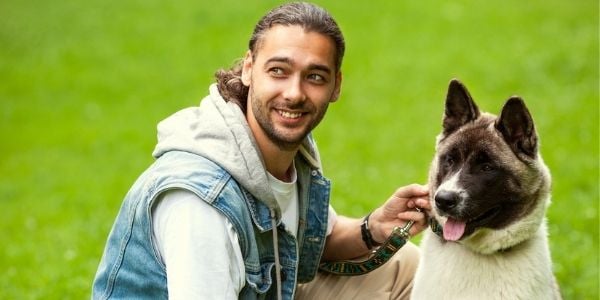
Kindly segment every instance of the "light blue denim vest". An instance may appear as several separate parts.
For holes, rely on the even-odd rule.
[[[93,285],[92,299],[167,299],[167,281],[165,268],[153,243],[151,211],[154,200],[162,193],[171,189],[185,189],[191,191],[225,215],[234,226],[239,238],[239,243],[244,260],[246,282],[239,299],[274,299],[276,288],[272,231],[269,208],[251,195],[234,180],[229,173],[213,162],[200,156],[186,152],[171,151],[158,158],[152,166],[141,175],[126,196],[109,236]],[[287,232],[282,223],[278,222],[278,238],[282,280],[282,294],[284,299],[292,299],[296,284],[312,280],[316,274],[324,246],[327,226],[330,184],[319,170],[311,168],[299,155],[296,159],[299,195],[299,222],[297,239]]]

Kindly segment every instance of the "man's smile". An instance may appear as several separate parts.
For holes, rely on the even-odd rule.
[[[281,110],[276,110],[277,113],[281,116],[288,119],[296,119],[300,118],[303,114],[304,113],[298,112],[293,112]]]

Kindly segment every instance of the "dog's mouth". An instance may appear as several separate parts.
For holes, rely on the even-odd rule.
[[[471,233],[477,228],[482,227],[495,217],[501,210],[500,206],[496,206],[475,217],[466,220],[462,220],[448,216],[446,221],[443,227],[443,236],[445,240],[450,241],[457,241],[464,237],[466,233]]]

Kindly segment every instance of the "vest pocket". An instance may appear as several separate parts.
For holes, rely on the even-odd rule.
[[[246,265],[246,281],[251,288],[259,294],[263,294],[267,292],[273,283],[272,274],[274,266],[274,262],[269,262],[261,264],[260,269],[249,268]]]

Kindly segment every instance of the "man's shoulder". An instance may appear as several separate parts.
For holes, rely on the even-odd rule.
[[[191,171],[195,170],[199,171],[203,171],[203,173],[214,173],[227,172],[220,165],[201,155],[185,151],[169,151],[158,157],[152,167],[157,171],[177,172],[184,171]]]
[[[157,191],[179,188],[192,191],[209,202],[217,196],[223,189],[226,185],[231,184],[237,185],[228,172],[220,166],[212,161],[202,156],[188,152],[178,151],[172,151],[166,153],[159,157],[156,161],[148,170],[146,175],[153,186],[153,189]]]

